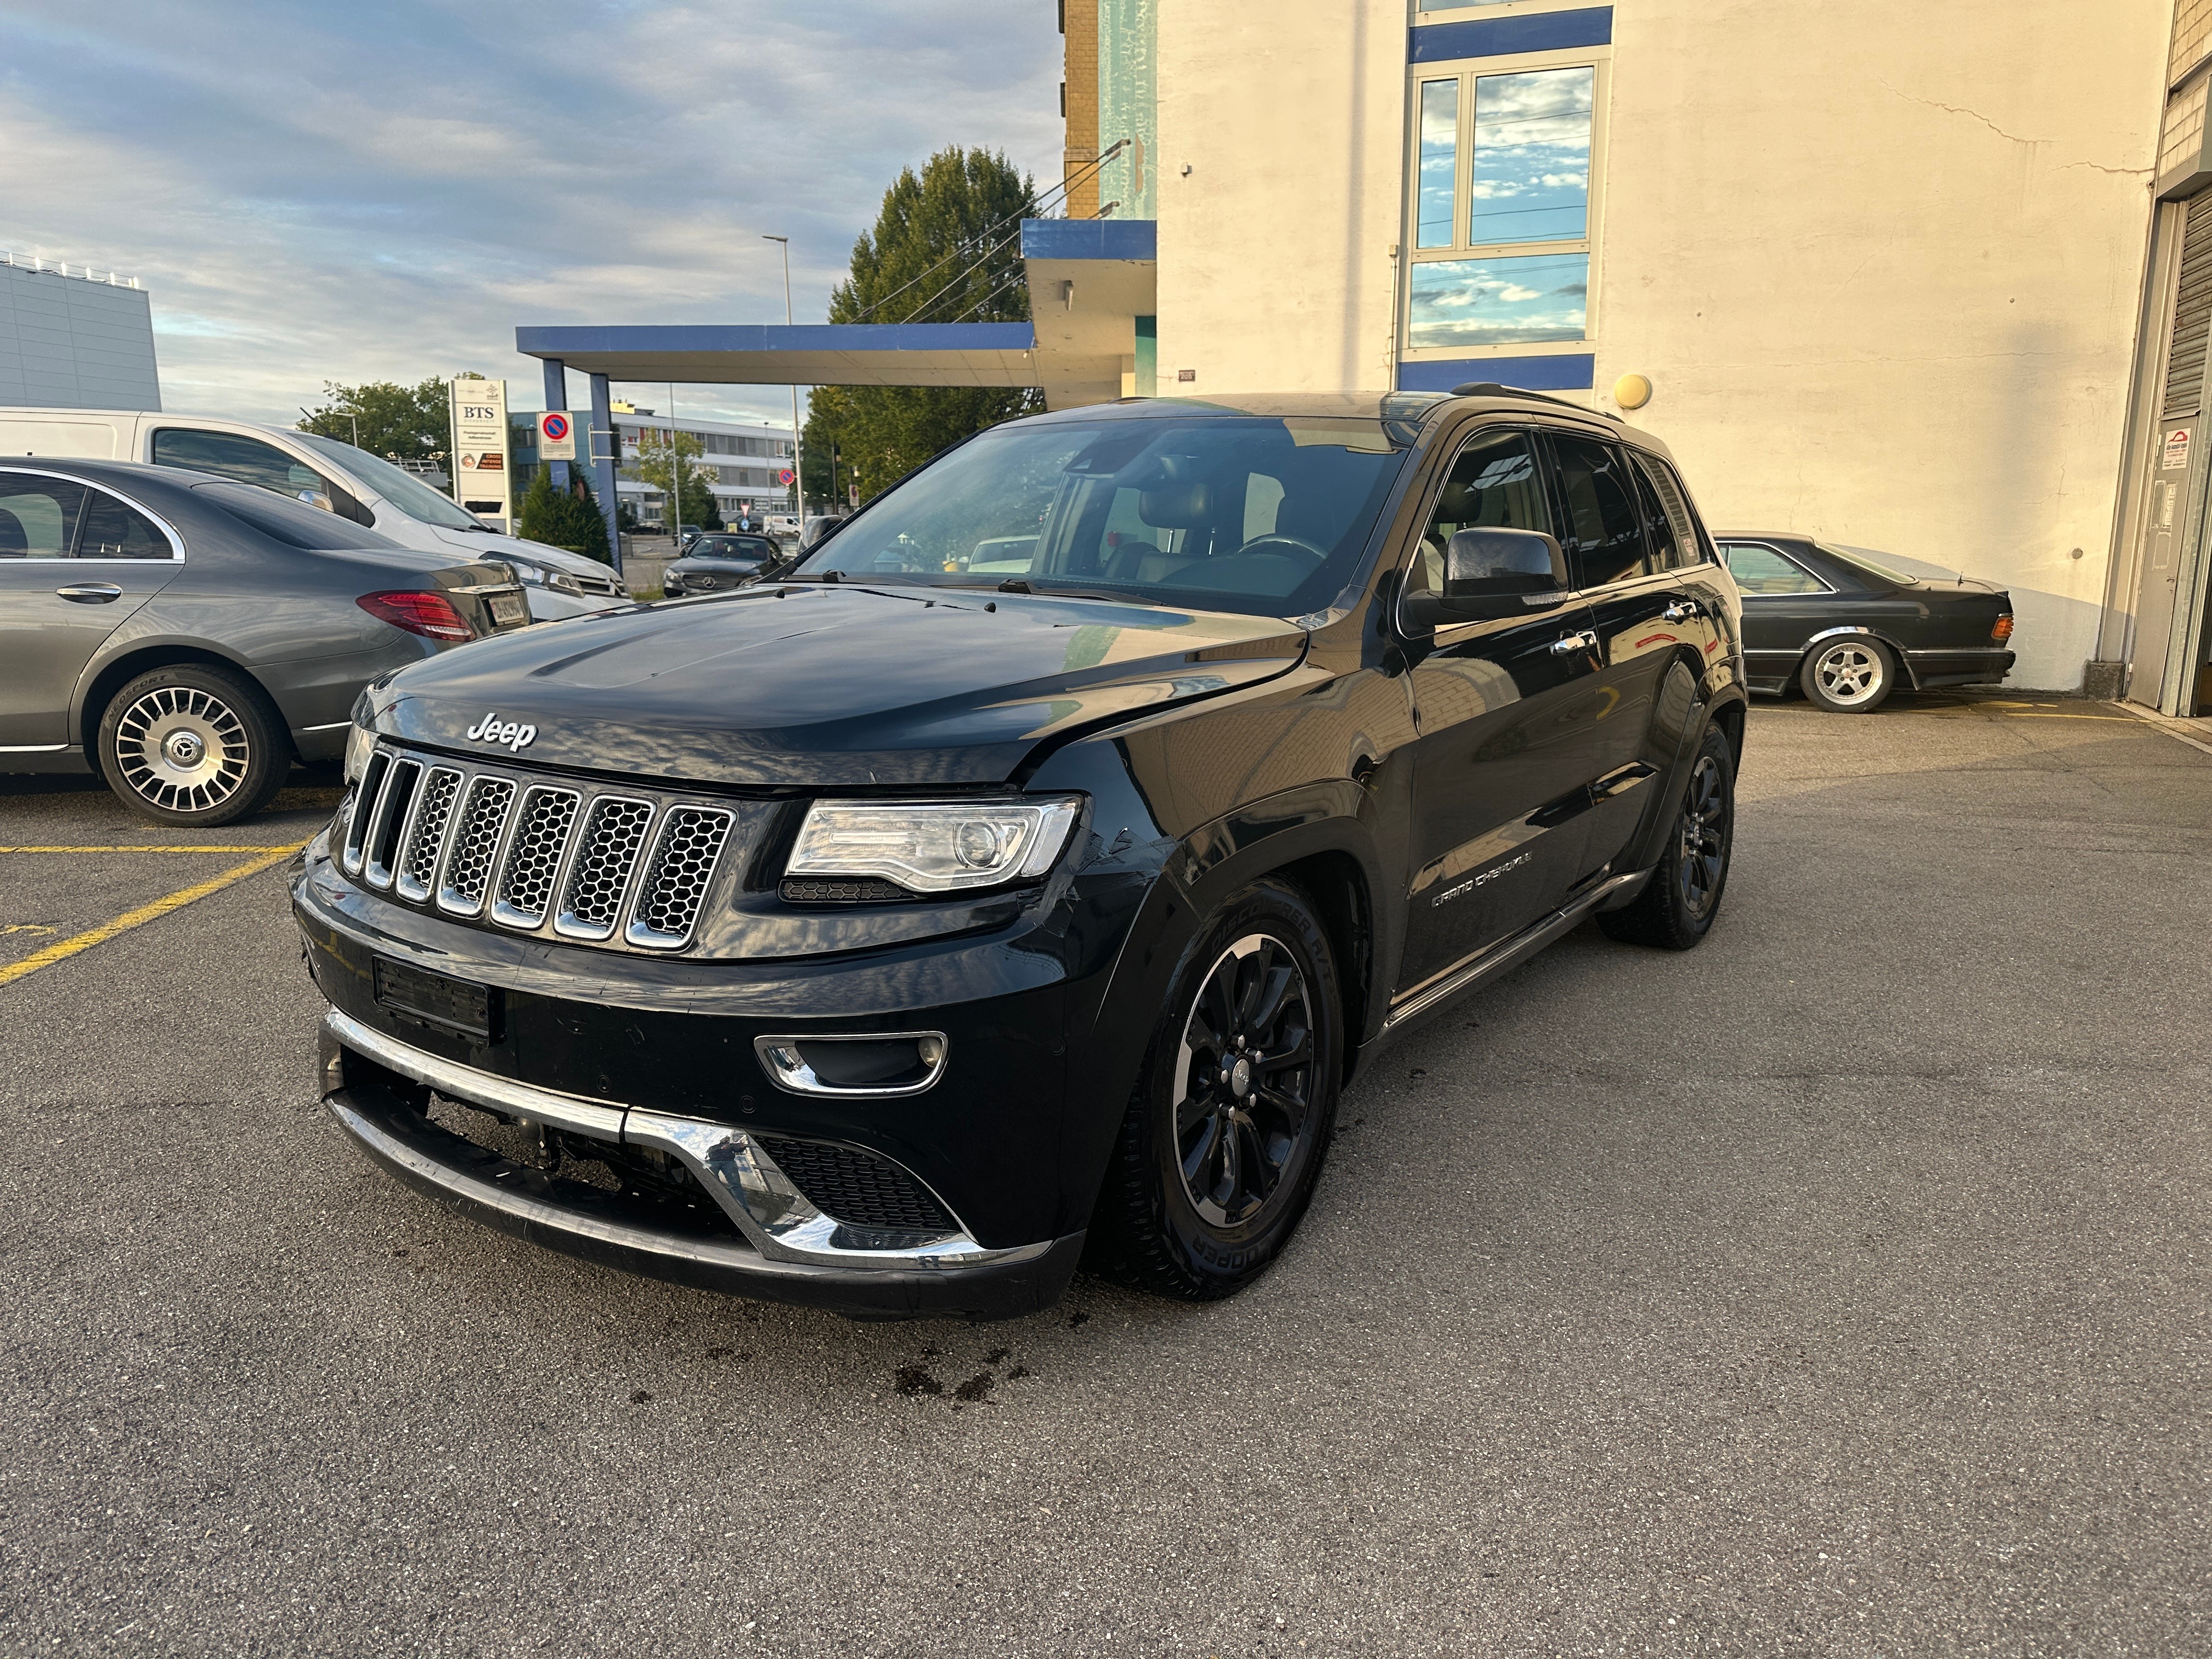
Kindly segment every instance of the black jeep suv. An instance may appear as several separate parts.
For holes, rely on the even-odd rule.
[[[1745,705],[1738,595],[1662,445],[1567,404],[1486,386],[1454,395],[1133,401],[1011,422],[957,447],[840,525],[787,575],[738,591],[582,617],[422,661],[373,684],[358,707],[343,805],[296,872],[295,910],[326,998],[319,1082],[337,1121],[387,1170],[469,1216],[554,1247],[680,1280],[874,1316],[1024,1314],[1051,1304],[1081,1259],[1130,1283],[1194,1299],[1233,1292],[1281,1251],[1315,1188],[1342,1084],[1379,1043],[1593,915],[1613,938],[1682,950],[1711,925],[1727,874]]]

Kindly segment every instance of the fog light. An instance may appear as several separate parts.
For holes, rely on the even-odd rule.
[[[943,1032],[758,1036],[754,1042],[756,1054],[769,1079],[781,1089],[797,1094],[882,1097],[918,1094],[933,1086],[943,1073],[950,1046]]]

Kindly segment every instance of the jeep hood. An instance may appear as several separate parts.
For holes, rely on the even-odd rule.
[[[1011,780],[1033,750],[1080,729],[1262,682],[1289,672],[1304,653],[1305,635],[1280,619],[943,587],[761,586],[714,598],[617,610],[483,641],[415,664],[368,694],[377,730],[459,753],[500,753],[467,734],[487,720],[536,728],[519,761],[654,779],[781,788],[989,785]]]

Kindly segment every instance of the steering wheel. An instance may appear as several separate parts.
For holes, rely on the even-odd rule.
[[[1316,568],[1326,562],[1329,556],[1326,550],[1303,538],[1279,532],[1273,532],[1255,538],[1238,549],[1235,556],[1256,556],[1285,559],[1297,556],[1307,559]]]

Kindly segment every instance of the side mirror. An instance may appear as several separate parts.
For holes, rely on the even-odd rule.
[[[1431,629],[1451,621],[1498,619],[1528,614],[1559,603],[1570,589],[1565,560],[1558,542],[1547,533],[1509,528],[1481,527],[1455,532],[1446,546],[1442,592],[1411,592],[1404,597],[1401,611],[1409,628]]]

